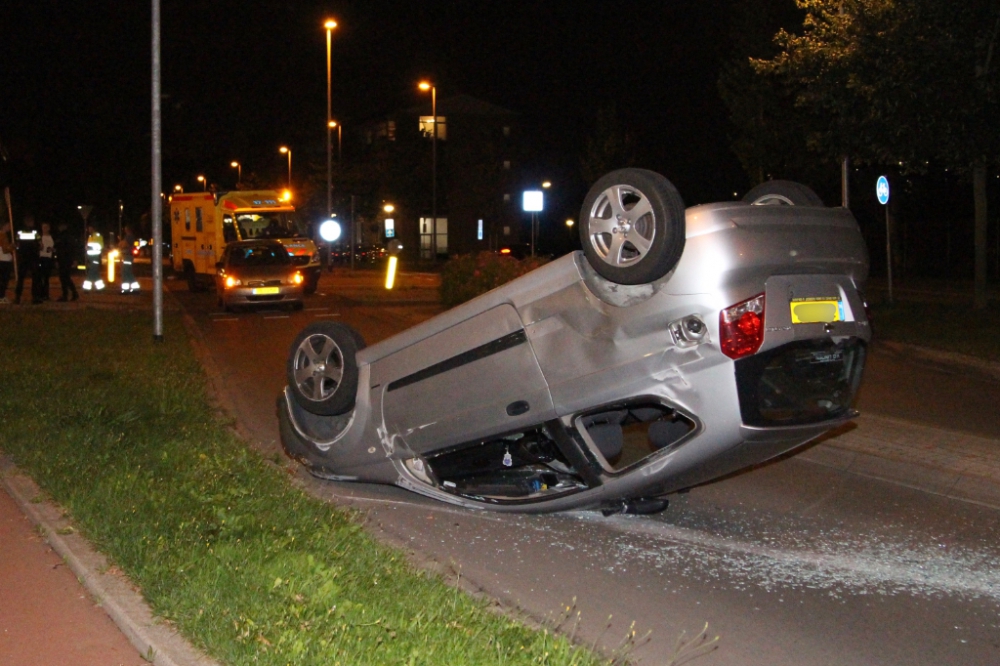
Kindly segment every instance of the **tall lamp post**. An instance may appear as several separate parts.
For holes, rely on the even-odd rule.
[[[278,151],[283,154],[287,154],[288,162],[288,189],[291,190],[292,159],[292,153],[291,149],[285,146],[281,146]]]
[[[437,256],[437,226],[436,203],[436,187],[437,181],[436,177],[437,165],[436,149],[437,139],[436,88],[431,82],[424,81],[419,83],[419,89],[425,91],[430,90],[432,99],[432,193],[431,260],[436,262]]]
[[[238,172],[237,189],[240,187],[242,178],[241,177],[241,163],[237,161],[231,161],[231,168],[237,168]]]
[[[332,120],[328,122],[328,126],[331,130],[335,127],[337,129],[338,143],[338,164],[342,161],[342,125],[336,121]]]
[[[199,182],[203,184],[203,191],[207,191],[207,180],[204,175],[200,175],[195,179]]]
[[[329,19],[323,24],[326,31],[326,52],[327,98],[326,97],[327,109],[327,215],[329,219],[332,214],[332,130],[333,126],[332,122],[331,100],[332,96],[331,89],[331,52],[332,32],[337,26],[336,21]]]

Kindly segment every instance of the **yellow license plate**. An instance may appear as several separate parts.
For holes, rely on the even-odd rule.
[[[791,319],[793,324],[828,323],[844,320],[844,310],[842,301],[838,299],[795,299],[790,302]]]
[[[279,293],[279,287],[262,287],[260,288],[254,288],[252,291],[253,295],[271,295]]]

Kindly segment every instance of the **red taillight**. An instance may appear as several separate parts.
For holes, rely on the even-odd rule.
[[[764,293],[729,307],[721,311],[719,320],[721,347],[724,354],[733,359],[738,359],[756,352],[762,344],[764,332]]]

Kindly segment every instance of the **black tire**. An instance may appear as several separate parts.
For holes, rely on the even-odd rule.
[[[325,416],[342,414],[353,408],[358,384],[358,369],[355,356],[358,350],[364,347],[364,341],[358,333],[349,327],[335,322],[320,321],[308,325],[296,337],[291,347],[286,365],[286,378],[294,399],[304,409],[314,414]]]
[[[197,293],[205,291],[204,287],[199,281],[195,272],[193,264],[189,261],[185,261],[184,266],[184,275],[188,285],[189,291],[193,293]]]
[[[615,283],[626,285],[644,284],[657,280],[673,269],[682,255],[685,243],[685,210],[682,198],[672,183],[660,174],[647,170],[630,168],[614,171],[602,177],[593,185],[585,198],[581,212],[579,229],[581,245],[590,265],[601,276]]]
[[[771,205],[823,207],[824,203],[816,193],[809,187],[800,183],[784,180],[772,180],[760,184],[753,188],[743,197],[743,201],[752,205]]]

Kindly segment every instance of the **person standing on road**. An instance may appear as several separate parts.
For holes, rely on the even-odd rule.
[[[38,290],[40,286],[39,263],[40,241],[33,216],[27,215],[24,220],[24,227],[17,234],[17,250],[18,272],[15,288],[15,304],[20,304],[25,279],[30,275],[32,283],[32,304],[41,304]]]
[[[51,228],[50,224],[43,222],[41,225],[41,233],[39,237],[39,265],[38,274],[39,278],[37,290],[33,288],[33,293],[37,294],[37,298],[42,301],[49,301],[49,283],[51,276],[54,263],[54,240],[51,233]]]
[[[118,246],[122,260],[121,294],[131,294],[139,292],[140,286],[134,275],[133,268],[133,250],[135,246],[135,238],[130,225],[125,225],[123,237],[120,241]]]
[[[10,223],[4,223],[0,228],[0,304],[9,304],[6,294],[7,289],[13,269],[13,264],[15,248],[11,236],[11,227]]]
[[[56,261],[58,262],[58,271],[62,293],[58,300],[62,302],[69,300],[75,301],[80,297],[72,280],[72,273],[76,259],[76,238],[69,233],[67,224],[63,222],[58,225],[58,231],[54,241]]]
[[[88,225],[88,235],[86,248],[87,262],[86,277],[82,286],[83,290],[88,292],[94,289],[100,291],[104,289],[105,284],[100,275],[101,257],[104,246],[103,238],[99,232],[97,232],[93,225]]]

